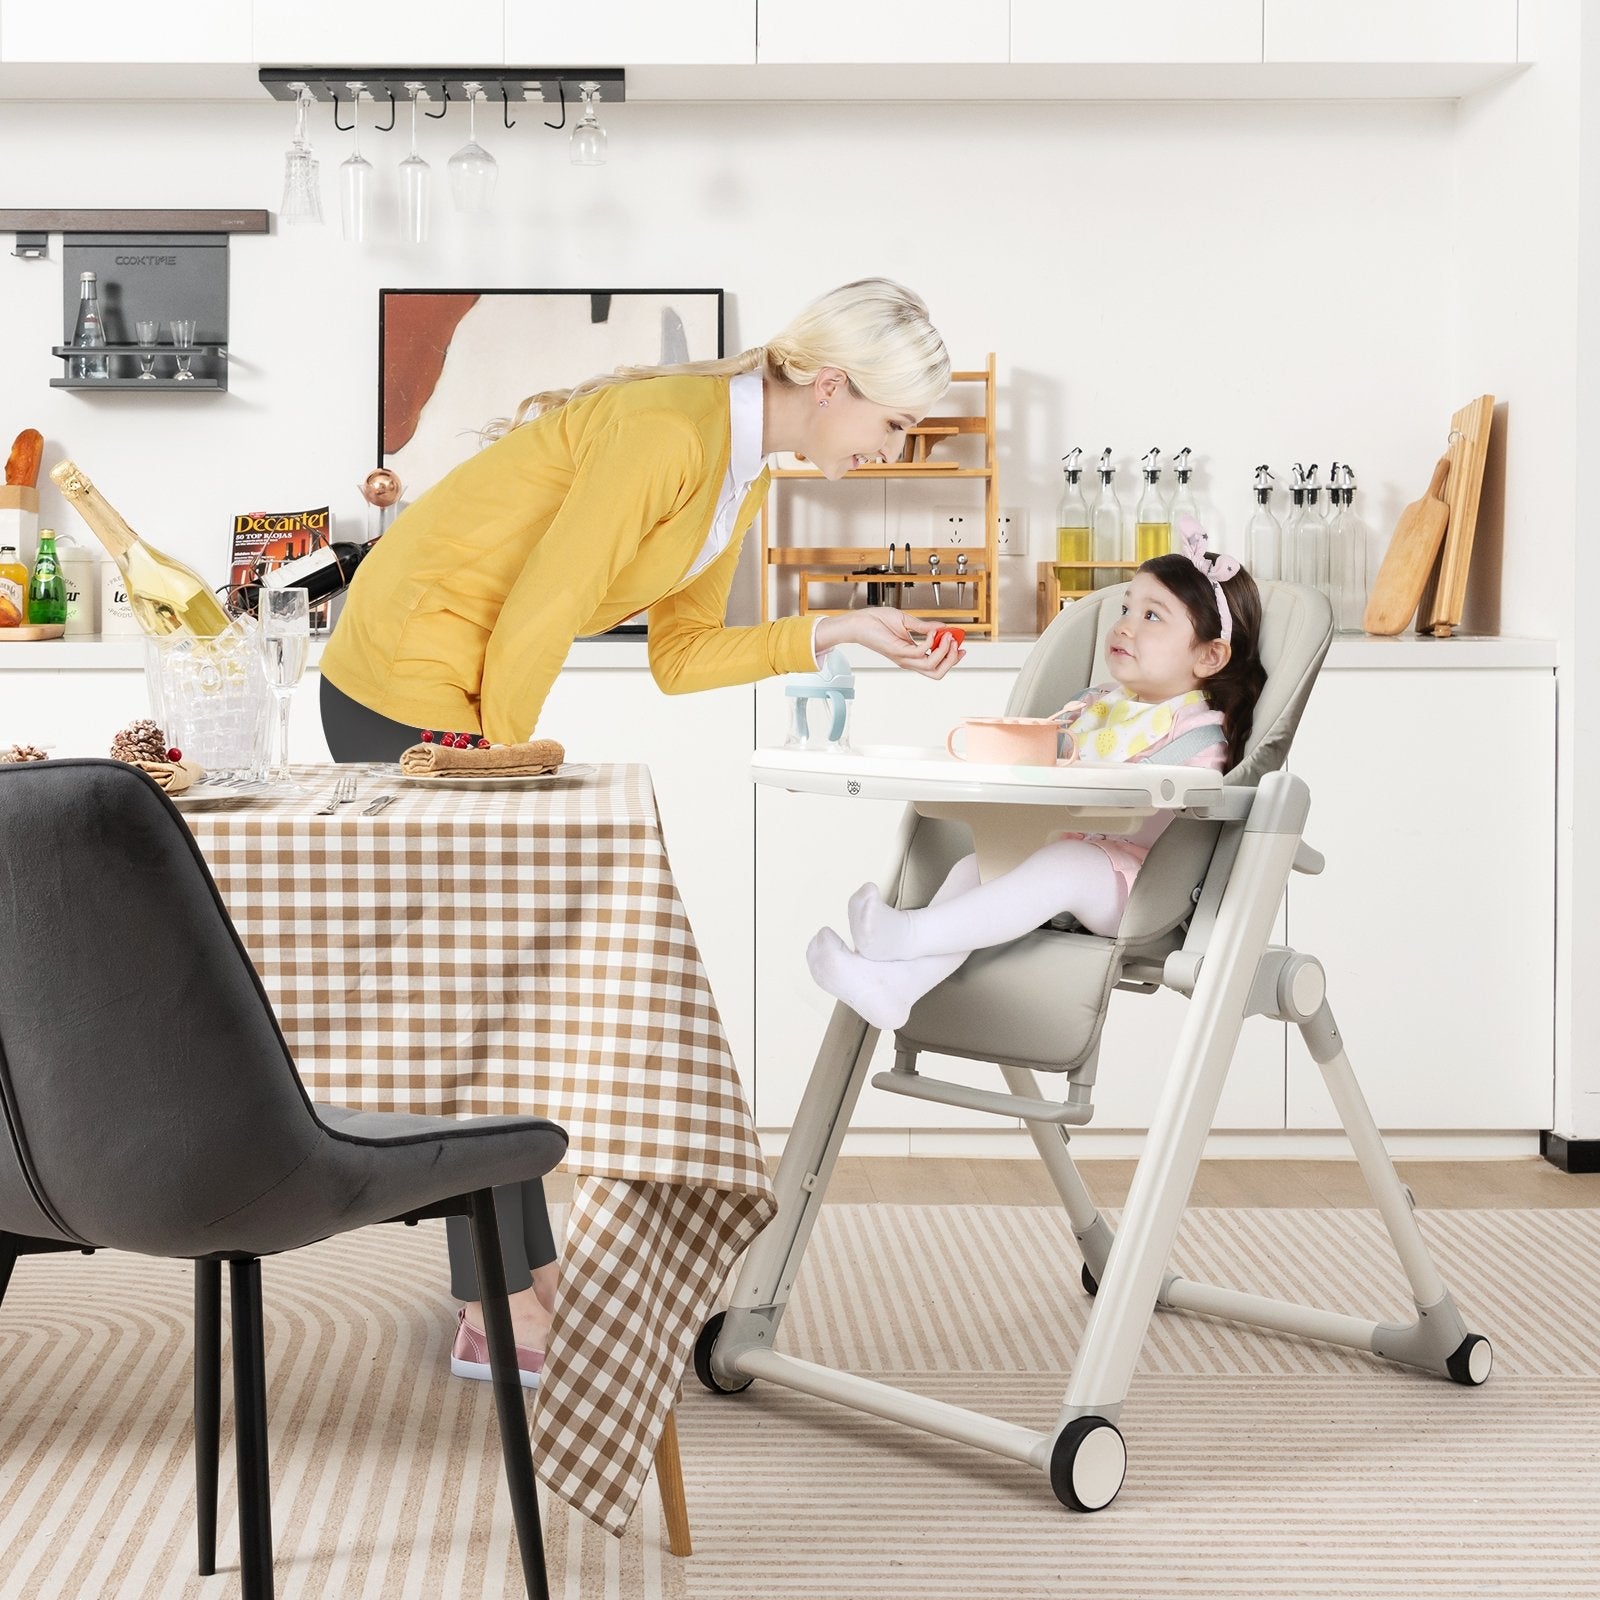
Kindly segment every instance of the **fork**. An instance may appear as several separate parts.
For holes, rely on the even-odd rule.
[[[352,773],[345,773],[338,778],[334,792],[326,804],[312,813],[317,816],[334,814],[342,804],[352,802],[356,797],[356,776]]]

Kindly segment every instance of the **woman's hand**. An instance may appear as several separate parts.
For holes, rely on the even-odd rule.
[[[963,647],[948,630],[931,650],[927,641],[939,625],[910,618],[896,608],[872,607],[820,619],[814,637],[818,659],[837,644],[854,643],[865,646],[901,667],[934,679],[942,678],[966,654]]]

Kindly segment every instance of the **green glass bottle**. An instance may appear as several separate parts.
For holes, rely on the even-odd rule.
[[[54,530],[42,528],[38,536],[38,547],[27,593],[27,620],[29,624],[65,624],[67,604],[65,583],[56,551]]]

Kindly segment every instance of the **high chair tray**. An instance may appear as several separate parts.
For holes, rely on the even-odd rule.
[[[852,750],[826,751],[780,748],[756,750],[750,769],[756,782],[800,792],[917,802],[1046,806],[1119,814],[1126,825],[1159,811],[1203,808],[1223,793],[1222,774],[1209,769],[1139,763],[1045,767],[982,764],[955,759],[939,748],[868,745]]]

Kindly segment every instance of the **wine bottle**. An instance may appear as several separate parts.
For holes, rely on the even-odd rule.
[[[375,538],[367,543],[341,541],[326,544],[268,571],[262,576],[261,583],[265,588],[298,587],[306,590],[311,604],[315,605],[340,593],[349,585],[361,563],[378,542]]]
[[[145,542],[112,507],[72,461],[63,461],[50,470],[51,478],[109,552],[122,575],[132,611],[144,630],[156,638],[182,632],[203,639],[215,638],[230,626],[229,618],[209,586],[188,567]]]

